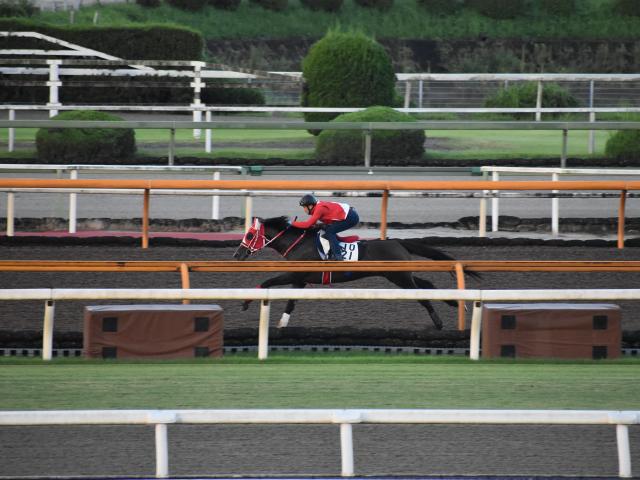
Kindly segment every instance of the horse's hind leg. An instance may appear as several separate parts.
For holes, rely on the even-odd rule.
[[[279,328],[283,328],[288,326],[290,315],[293,311],[295,309],[295,305],[296,301],[291,299],[287,301],[284,313],[283,313],[279,322],[277,326]],[[306,283],[296,283],[292,284],[292,288],[305,288]]]
[[[435,285],[430,281],[416,276],[412,276],[413,280],[418,288],[425,289],[436,289]],[[458,307],[458,302],[454,300],[443,300],[443,302],[452,307]]]
[[[417,285],[413,276],[410,272],[395,272],[393,273],[388,273],[384,275],[387,279],[401,288],[406,289],[413,289],[424,288]],[[434,324],[435,328],[439,330],[443,328],[443,323],[430,301],[426,300],[419,300],[418,302],[427,310]]]

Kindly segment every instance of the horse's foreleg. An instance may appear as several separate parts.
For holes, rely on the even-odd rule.
[[[297,282],[297,275],[293,273],[289,272],[266,280],[260,284],[257,288],[269,288],[273,286],[284,285],[292,284]],[[252,300],[245,300],[242,304],[242,309],[243,311],[247,310]]]
[[[296,301],[290,299],[287,303],[285,309],[277,326],[278,328],[282,328],[287,327],[290,319],[291,314],[295,308]],[[306,283],[296,283],[292,284],[292,288],[305,288]]]

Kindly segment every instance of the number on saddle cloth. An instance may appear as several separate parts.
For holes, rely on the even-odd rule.
[[[357,261],[359,254],[359,237],[355,235],[343,237],[337,236],[341,250],[344,261]],[[324,232],[318,232],[316,239],[316,244],[318,252],[322,260],[326,260],[328,257],[330,246],[329,241],[321,234]]]

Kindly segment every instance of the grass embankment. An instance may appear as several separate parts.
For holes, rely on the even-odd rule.
[[[560,157],[563,134],[559,131],[467,131],[435,130],[427,131],[428,143],[425,161],[431,158],[463,159],[538,158]],[[257,159],[273,157],[296,159],[313,158],[315,138],[304,130],[281,131],[249,130],[213,130],[212,154],[204,153],[204,131],[200,140],[194,140],[191,130],[177,130],[176,137],[178,156],[241,158],[253,158]],[[136,130],[136,137],[139,157],[155,157],[168,155],[169,133],[161,130]],[[36,156],[34,140],[36,129],[16,129],[16,152],[6,152],[7,129],[0,129],[0,158],[27,158]],[[568,156],[588,158],[588,131],[571,131],[568,138]],[[593,157],[602,158],[605,144],[611,133],[598,130],[595,134],[595,149]],[[281,148],[284,143],[288,148]]]
[[[467,9],[456,16],[442,16],[431,14],[414,0],[396,0],[390,10],[382,12],[375,9],[359,7],[353,0],[345,0],[343,7],[338,13],[313,12],[303,7],[298,0],[289,0],[289,7],[281,13],[263,9],[245,0],[236,11],[217,10],[209,6],[198,12],[186,12],[164,5],[157,8],[143,8],[133,3],[84,7],[74,15],[74,23],[78,25],[93,25],[94,13],[99,10],[98,24],[104,26],[125,25],[135,23],[165,23],[185,25],[200,31],[206,39],[233,38],[264,38],[267,31],[270,38],[308,37],[322,37],[328,28],[338,25],[348,28],[356,28],[380,38],[434,38],[446,40],[483,37],[488,38],[602,38],[636,38],[640,27],[640,18],[616,16],[611,12],[609,0],[580,0],[576,14],[566,18],[549,16],[524,17],[511,20],[492,20]],[[34,19],[63,26],[69,23],[69,13],[64,11],[50,12],[40,12]]]
[[[640,385],[637,381],[640,365],[638,359],[593,362],[471,361],[463,358],[369,355],[278,354],[261,363],[253,357],[233,356],[220,360],[184,361],[114,362],[62,359],[47,363],[32,359],[0,359],[0,410],[36,409],[220,408],[461,408],[536,409],[637,409],[640,396]]]

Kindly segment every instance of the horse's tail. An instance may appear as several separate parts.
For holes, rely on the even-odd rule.
[[[434,260],[448,260],[455,261],[456,259],[448,254],[436,248],[426,245],[424,239],[418,238],[412,238],[408,239],[398,239],[401,245],[405,247],[411,254]],[[478,280],[482,278],[481,275],[475,272],[464,272],[468,275],[473,278]]]

